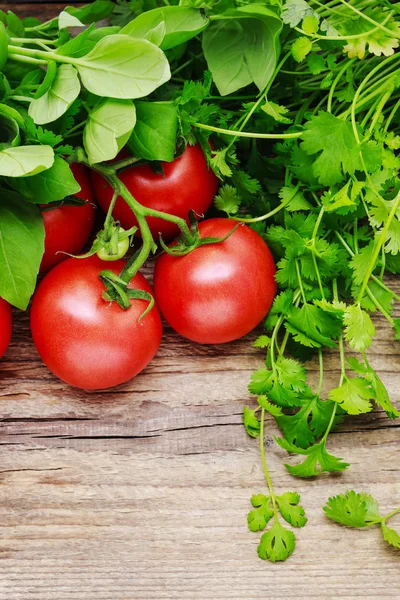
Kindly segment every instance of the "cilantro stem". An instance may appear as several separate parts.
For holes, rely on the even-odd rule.
[[[400,512],[400,507],[397,508],[386,515],[381,519],[384,523],[389,519],[394,516]]]
[[[390,125],[398,110],[400,106],[400,99],[399,99],[394,106],[386,121],[384,128],[384,129],[385,134],[388,130]]]
[[[340,70],[333,82],[328,96],[327,111],[331,113],[332,107],[332,103],[334,92],[340,79],[350,66],[354,63],[356,59],[354,58],[349,61],[345,61],[344,65]]]
[[[299,190],[300,186],[299,183],[293,190],[293,191],[286,200],[269,212],[263,215],[257,217],[251,218],[246,218],[236,217],[232,216],[231,219],[246,223],[253,223],[260,222],[266,220],[274,215],[287,206],[296,195]]]
[[[319,380],[317,392],[318,397],[321,393],[323,385],[324,377],[324,369],[323,354],[321,349],[318,349],[319,365]]]
[[[367,294],[375,305],[379,310],[381,313],[393,327],[394,324],[394,319],[390,316],[377,299],[373,293],[367,285],[366,292]]]
[[[380,117],[382,113],[382,111],[385,105],[390,98],[392,94],[392,90],[389,90],[383,95],[378,104],[373,118],[370,125],[369,130],[370,134],[371,133],[373,132]]]
[[[385,285],[383,281],[376,276],[372,274],[371,279],[376,283],[384,290],[392,294],[395,299],[400,302],[400,296],[398,295],[394,292],[386,285]],[[346,242],[343,238],[339,232],[335,231],[334,233],[343,246],[352,257],[356,254],[355,253]]]
[[[303,286],[300,270],[298,258],[295,261],[296,270],[299,286],[301,293],[302,298],[304,303],[306,304],[307,302]]]
[[[302,132],[285,133],[269,134],[263,134],[254,132],[250,132],[236,131],[212,126],[196,122],[195,121],[194,126],[199,128],[221,134],[228,135],[236,137],[251,138],[264,139],[296,139],[302,137]]]
[[[261,411],[260,424],[260,451],[263,469],[268,487],[273,507],[275,521],[279,520],[278,519],[277,510],[275,496],[271,480],[266,461],[265,454],[264,430],[265,410],[263,407]]]
[[[339,0],[342,4],[346,6],[362,18],[368,21],[372,24],[376,26],[376,28],[381,30],[385,32],[387,36],[393,38],[398,39],[398,36],[391,30],[387,28],[382,24],[377,22],[373,19],[364,13],[353,6],[345,0]],[[367,34],[371,32],[366,32]]]
[[[383,228],[379,234],[379,238],[375,246],[373,254],[369,264],[367,272],[363,280],[360,291],[358,295],[358,302],[360,302],[363,297],[370,278],[375,268],[378,257],[382,247],[385,242],[388,231],[393,220],[400,205],[400,191],[396,197],[391,210],[385,224]]]
[[[315,246],[317,233],[319,228],[326,208],[322,205],[319,214],[315,224],[311,241],[310,240],[311,246],[311,250],[313,263],[316,274],[319,287],[321,293],[322,299],[325,299],[325,296],[321,278],[316,256]]]

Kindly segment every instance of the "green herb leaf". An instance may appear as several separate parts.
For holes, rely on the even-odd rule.
[[[18,308],[25,310],[36,285],[36,280],[44,249],[44,229],[42,215],[37,207],[24,201],[15,193],[5,190],[1,190],[0,215],[0,296]]]
[[[357,169],[361,169],[360,156],[360,149],[355,139],[352,128],[350,123],[321,110],[317,115],[305,124],[305,129],[302,138],[301,148],[311,155],[320,153],[318,157],[313,164],[313,172],[322,185],[334,185],[341,182],[345,174],[353,175]]]
[[[73,195],[80,191],[80,186],[76,181],[67,162],[58,156],[55,157],[53,165],[48,169],[34,176],[21,178],[14,178],[9,182],[16,190],[30,202],[37,204],[45,204],[61,200],[70,195]]]
[[[36,124],[45,124],[55,121],[65,113],[80,93],[80,84],[77,71],[72,65],[66,64],[58,67],[56,76],[50,88],[42,97],[31,102],[28,111],[29,115]]]
[[[260,423],[258,419],[255,414],[255,411],[250,409],[245,405],[243,415],[243,420],[245,428],[247,432],[251,437],[255,438],[260,435]]]
[[[178,116],[176,107],[172,104],[165,104],[153,102],[141,102],[139,101],[135,103],[137,120],[136,124],[128,143],[128,146],[135,157],[150,160],[166,161],[169,162],[173,160],[175,154],[178,123]]]
[[[273,562],[284,561],[294,552],[295,546],[295,536],[291,531],[285,528],[276,520],[270,530],[266,532],[262,535],[258,549],[258,554],[261,559],[265,560],[267,559]]]
[[[167,6],[144,12],[126,25],[121,31],[121,33],[137,38],[147,38],[148,34],[163,23],[165,27],[165,34],[161,43],[161,48],[165,50],[169,49],[188,41],[206,28],[208,24],[208,20],[200,10],[181,6]]]
[[[340,494],[328,499],[327,503],[324,507],[324,511],[327,517],[343,525],[350,527],[366,527],[372,522],[380,519],[377,501],[370,495],[363,492],[359,493],[352,491],[348,491],[344,494]]]
[[[286,492],[283,494],[276,497],[276,500],[283,518],[292,526],[298,528],[304,527],[308,520],[305,516],[305,512],[303,507],[299,505],[300,497],[298,493],[294,492]]]
[[[371,389],[366,380],[359,377],[351,379],[347,379],[340,387],[332,389],[328,397],[333,401],[338,403],[348,414],[354,415],[371,412],[372,408],[372,404],[368,401],[374,397]]]
[[[39,173],[51,167],[54,162],[54,150],[49,146],[26,146],[9,148],[0,152],[0,175],[10,177],[22,177]]]
[[[386,542],[390,545],[397,549],[400,549],[400,534],[393,529],[388,527],[384,521],[382,521],[381,525],[383,537]]]
[[[373,337],[375,337],[376,333],[375,328],[369,315],[358,305],[347,306],[344,314],[345,336],[350,348],[354,349],[359,352],[363,352],[371,345]]]
[[[134,104],[129,100],[106,99],[98,102],[90,113],[84,130],[83,139],[85,149],[88,156],[89,163],[93,164],[113,159],[127,142],[136,123],[136,112]]]
[[[271,507],[271,498],[262,494],[252,496],[250,501],[254,509],[248,513],[247,521],[249,530],[255,532],[263,530],[271,519],[273,515],[273,511]]]
[[[249,5],[226,13],[227,19],[213,21],[203,35],[203,50],[207,63],[219,92],[223,96],[230,94],[254,82],[260,90],[264,89],[271,77],[275,68],[279,49],[278,42],[282,24],[277,15],[267,8],[260,5]]]
[[[129,99],[140,98],[148,95],[171,78],[169,64],[163,52],[155,45],[144,39],[131,38],[127,35],[116,34],[108,36],[98,42],[94,48],[82,58],[75,59],[74,63],[87,90],[97,95],[120,99]]]

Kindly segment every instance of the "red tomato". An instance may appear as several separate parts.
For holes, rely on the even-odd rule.
[[[168,323],[179,333],[185,337],[196,342],[206,344],[225,343],[239,338],[250,332],[265,316],[270,308],[276,293],[276,283],[274,277],[276,270],[272,255],[262,238],[253,229],[241,224],[228,239],[221,243],[202,246],[182,257],[174,257],[167,254],[161,255],[156,264],[154,278],[155,297],[161,311]],[[217,218],[204,221],[198,225],[201,237],[223,237],[235,227],[235,222],[229,219]]]
[[[10,341],[12,329],[12,317],[11,308],[9,304],[4,300],[0,297],[0,359],[6,351]]]
[[[187,220],[190,209],[201,215],[209,209],[215,195],[218,185],[218,179],[212,170],[208,168],[207,162],[200,146],[187,146],[183,154],[172,162],[163,162],[162,167],[165,175],[155,173],[149,164],[129,167],[121,172],[119,176],[121,180],[139,203],[146,207],[178,216]],[[111,202],[113,195],[113,190],[98,173],[91,171],[91,177],[96,199],[101,208],[106,212]],[[179,234],[179,228],[174,224],[161,219],[149,217],[147,221],[153,235],[157,239],[160,232],[165,240],[171,240]],[[128,205],[119,197],[116,203],[113,213],[114,218],[126,229],[137,226],[137,221]]]
[[[162,328],[159,312],[155,306],[139,323],[139,318],[149,304],[145,300],[131,299],[131,308],[125,311],[114,302],[110,303],[102,299],[103,285],[97,275],[105,268],[119,274],[125,263],[121,260],[113,263],[105,263],[95,256],[86,259],[70,259],[58,265],[48,273],[40,284],[34,296],[31,311],[31,328],[34,342],[43,361],[52,372],[68,384],[85,389],[106,389],[120,384],[132,378],[145,368],[156,353],[161,342]],[[152,293],[150,286],[141,274],[137,274],[129,286]]]
[[[73,206],[63,205],[42,211],[45,230],[45,250],[41,265],[40,272],[45,272],[69,257],[61,252],[76,254],[80,252],[87,241],[92,231],[95,213],[93,202],[93,196],[88,175],[84,167],[79,164],[72,164],[71,168],[77,181],[81,186],[81,190],[75,195],[80,199],[85,200],[86,204],[79,206]]]

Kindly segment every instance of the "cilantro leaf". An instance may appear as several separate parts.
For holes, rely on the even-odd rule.
[[[273,562],[284,561],[292,554],[295,548],[295,536],[291,531],[285,528],[277,521],[275,521],[271,529],[262,535],[258,549],[258,554],[261,559],[265,560],[267,559]]]
[[[276,103],[271,101],[266,100],[266,102],[260,108],[269,116],[273,118],[276,122],[286,124],[290,124],[293,120],[285,116],[289,112],[287,108]]]
[[[363,352],[371,345],[373,337],[376,335],[376,331],[369,315],[358,305],[347,306],[344,314],[345,336],[350,348],[357,350],[359,352]]]
[[[341,327],[339,321],[318,307],[310,304],[305,304],[300,308],[294,308],[285,323],[285,327],[293,336],[296,341],[303,345],[310,347],[318,348],[322,346],[334,347],[335,343],[332,338],[339,336]]]
[[[355,415],[371,412],[372,408],[372,405],[369,400],[373,398],[374,395],[367,381],[360,377],[349,379],[348,377],[341,386],[331,390],[329,397],[332,401],[337,402],[348,414]]]
[[[254,342],[252,346],[256,348],[260,348],[264,349],[269,347],[271,342],[271,338],[269,336],[265,335],[260,335]]]
[[[251,437],[255,438],[260,435],[260,423],[256,415],[254,410],[249,409],[246,405],[243,412],[243,420],[244,426],[247,432]]]
[[[357,494],[354,490],[329,498],[323,510],[328,518],[348,527],[366,527],[372,522],[380,519],[377,501],[370,495],[363,492]]]
[[[275,498],[283,518],[292,526],[298,528],[304,527],[308,520],[305,516],[305,512],[303,507],[299,505],[300,497],[298,493],[294,492],[287,492]]]
[[[259,369],[252,374],[250,382],[248,386],[248,390],[253,394],[258,395],[268,394],[272,387],[274,380],[274,375],[272,371],[265,369]]]
[[[249,530],[255,532],[263,530],[266,526],[270,520],[273,515],[273,510],[271,507],[271,498],[262,494],[252,496],[250,501],[254,509],[248,513],[247,521]]]
[[[214,202],[217,209],[227,213],[229,215],[236,214],[238,210],[241,203],[241,199],[236,189],[229,185],[223,185],[219,191],[219,194],[215,198]]]
[[[259,405],[263,408],[270,414],[276,418],[282,415],[282,409],[274,404],[270,403],[265,395],[262,395],[257,398]]]
[[[306,372],[303,366],[297,361],[291,358],[279,357],[275,364],[278,374],[278,380],[281,385],[287,389],[292,389],[296,392],[303,392],[307,389],[306,380]]]
[[[388,527],[387,526],[385,522],[386,521],[382,521],[381,525],[383,537],[386,542],[390,545],[397,549],[400,549],[400,534],[393,529]]]
[[[302,138],[301,148],[310,155],[320,154],[313,164],[313,172],[321,184],[331,186],[341,182],[346,174],[352,175],[362,167],[360,159],[360,148],[355,139],[351,125],[347,120],[340,119],[329,113],[321,111],[306,123]]]
[[[285,466],[292,475],[299,477],[310,477],[315,476],[323,472],[334,472],[344,470],[350,465],[342,461],[342,459],[329,454],[326,449],[324,440],[306,449],[304,449],[289,443],[285,439],[275,438],[275,440],[281,447],[289,452],[304,455],[307,457],[302,463],[295,465],[285,464]]]
[[[283,203],[284,202],[291,198],[285,206],[286,210],[291,211],[310,210],[311,206],[304,196],[303,192],[293,187],[285,186],[279,192],[279,196]]]
[[[292,28],[297,26],[300,23],[308,16],[312,16],[317,13],[313,11],[305,0],[286,0],[282,10],[281,16],[284,23],[289,24]]]
[[[291,51],[293,57],[297,63],[302,62],[311,51],[313,46],[311,40],[307,37],[301,37],[296,39],[292,46]]]

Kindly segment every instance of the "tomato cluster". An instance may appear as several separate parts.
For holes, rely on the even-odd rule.
[[[125,261],[103,262],[98,255],[83,259],[68,258],[68,254],[77,254],[87,242],[93,226],[95,209],[89,179],[81,165],[73,165],[73,172],[82,189],[77,195],[85,202],[77,206],[63,205],[43,211],[45,230],[45,251],[41,267],[42,272],[48,272],[36,290],[31,307],[31,329],[34,342],[43,361],[54,374],[70,385],[89,390],[110,388],[129,380],[145,368],[155,355],[161,343],[162,329],[160,311],[171,327],[186,338],[202,344],[217,344],[232,341],[249,333],[267,314],[276,292],[275,267],[271,253],[262,238],[249,227],[226,218],[211,218],[200,223],[198,245],[185,255],[162,253],[156,261],[153,291],[142,274],[136,273],[127,289],[142,291],[141,298],[130,298],[126,311],[107,295],[99,274],[105,270],[119,275],[124,267]],[[162,172],[154,172],[150,165],[130,166],[118,175],[131,193],[142,206],[179,216],[188,221],[191,209],[201,216],[210,208],[218,185],[217,177],[207,166],[206,160],[199,146],[188,146],[181,156],[170,163],[162,164]],[[97,172],[91,175],[97,204],[107,212],[113,196],[112,189]],[[6,351],[11,334],[11,308],[0,299],[0,357]],[[176,224],[148,216],[148,223],[154,239],[159,234],[170,240],[178,233]],[[137,224],[132,212],[122,198],[118,198],[112,215],[127,229]],[[206,238],[226,239],[217,243],[200,244]],[[148,297],[156,301],[150,310]],[[176,242],[171,242],[172,253]]]

